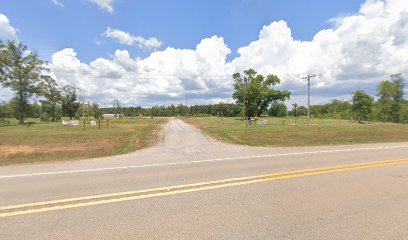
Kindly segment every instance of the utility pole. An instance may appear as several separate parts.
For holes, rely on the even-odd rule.
[[[113,103],[114,114],[114,118],[116,118],[116,98],[114,98]]]
[[[308,126],[310,126],[310,79],[316,76],[315,74],[308,74],[308,76],[306,77],[301,78],[303,79],[307,79],[308,83]]]
[[[113,102],[114,114],[115,118],[119,117],[119,114],[117,112],[119,109],[119,100],[115,97]]]
[[[188,98],[186,95],[186,102],[185,100],[186,104],[187,115],[187,117],[189,113],[188,102]]]

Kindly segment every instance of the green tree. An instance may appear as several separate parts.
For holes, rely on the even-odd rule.
[[[394,89],[392,96],[393,100],[393,103],[391,107],[391,114],[393,121],[398,123],[402,121],[403,119],[403,109],[405,102],[404,98],[405,90],[404,92],[405,84],[404,79],[402,75],[403,74],[394,74],[396,75],[391,75],[391,82],[393,83]]]
[[[63,113],[71,119],[74,117],[80,106],[80,104],[78,100],[78,88],[75,86],[69,85],[67,85],[63,87],[62,105],[62,109]]]
[[[45,99],[41,100],[42,111],[46,114],[45,118],[50,120],[54,122],[60,119],[61,117],[61,93],[59,89],[58,90],[58,85],[56,81],[52,78],[50,77],[46,77],[40,84],[40,89],[42,97]]]
[[[91,115],[96,119],[98,119],[102,114],[102,112],[100,108],[99,107],[98,103],[94,102],[95,103],[92,103],[91,111]]]
[[[0,103],[0,118],[12,118],[13,116],[13,112],[12,101],[8,102],[4,102]]]
[[[45,66],[46,62],[40,60],[35,52],[29,49],[24,45],[20,43],[15,43],[14,41],[10,41],[6,44],[0,43],[0,82],[2,86],[11,89],[15,94],[13,101],[14,102],[13,106],[16,118],[18,119],[20,124],[24,124],[24,119],[31,110],[31,106],[29,103],[30,98],[35,94],[39,94],[39,83],[49,76],[43,74],[48,71]]]
[[[334,100],[331,101],[331,103],[327,104],[327,111],[329,115],[329,117],[333,118],[350,119],[351,113],[351,107],[350,103],[346,101],[342,101],[334,99]]]
[[[296,117],[298,116],[298,105],[299,104],[296,103],[292,104],[292,106],[293,108],[291,112],[294,113],[290,115],[294,115],[292,116]]]
[[[215,108],[218,113],[219,114],[223,116],[226,116],[228,112],[228,106],[227,104],[223,102],[219,102],[219,103],[215,105]]]
[[[408,123],[408,103],[405,103],[403,106],[401,113],[402,111],[402,122],[404,123]]]
[[[177,115],[181,116],[185,116],[187,115],[189,110],[187,106],[182,104],[183,103],[181,103],[177,105],[176,110]]]
[[[169,116],[174,116],[176,113],[176,105],[175,107],[172,103],[168,108],[169,114]]]
[[[284,102],[280,101],[273,101],[271,105],[271,107],[269,111],[269,115],[275,117],[283,117],[287,115],[287,107]]]
[[[300,116],[306,116],[307,114],[307,108],[303,106],[299,106],[297,109],[297,115]]]
[[[382,81],[378,86],[377,91],[377,95],[379,98],[377,105],[378,109],[378,114],[379,114],[378,118],[383,121],[401,122],[403,119],[403,107],[405,103],[404,97],[405,91],[404,93],[405,84],[403,76],[400,74],[390,75],[390,80]]]
[[[252,69],[244,70],[244,77],[239,73],[234,73],[232,76],[234,80],[234,91],[232,96],[236,101],[244,109],[242,113],[244,116],[255,117],[259,116],[266,111],[271,102],[276,101],[284,101],[290,98],[291,93],[287,90],[276,90],[272,88],[280,83],[281,81],[277,76],[273,75],[269,75],[265,78],[263,75],[257,74],[257,72]]]
[[[42,110],[40,105],[36,102],[35,102],[31,104],[30,107],[31,110],[28,116],[28,117],[37,118],[41,117]]]
[[[371,113],[374,101],[373,97],[367,94],[362,90],[359,90],[352,93],[352,108],[356,116],[356,117],[360,123],[363,121],[369,120],[369,117]]]
[[[158,106],[155,106],[151,107],[150,111],[151,115],[151,119],[152,119],[156,116],[158,116],[159,108]]]

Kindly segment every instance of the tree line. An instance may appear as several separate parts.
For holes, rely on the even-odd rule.
[[[390,78],[379,83],[375,96],[371,96],[363,90],[357,90],[351,94],[351,100],[347,101],[333,100],[329,103],[320,105],[312,105],[310,111],[312,116],[318,118],[328,118],[353,120],[361,122],[366,121],[375,121],[401,123],[408,123],[408,101],[404,98],[405,94],[405,84],[404,77],[400,74],[390,75]],[[296,104],[292,104],[292,108],[289,112],[282,102],[276,102],[272,104],[270,115],[273,116],[283,116],[287,115],[294,116],[307,116],[307,108]]]
[[[240,112],[240,109],[238,105],[233,103],[225,103],[221,102],[217,104],[199,105],[194,105],[188,106],[181,103],[176,105],[172,104],[168,106],[156,106],[145,108],[139,106],[137,107],[101,108],[100,111],[102,113],[111,113],[118,114],[126,116],[134,117],[142,115],[142,116],[163,117],[186,116],[195,116],[197,117],[222,115],[226,117],[232,117],[239,116]]]

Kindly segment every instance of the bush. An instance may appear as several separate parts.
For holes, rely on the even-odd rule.
[[[6,126],[11,124],[9,120],[7,120],[0,118],[0,126]]]

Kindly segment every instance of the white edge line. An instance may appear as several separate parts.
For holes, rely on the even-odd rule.
[[[77,173],[90,172],[103,171],[116,170],[138,168],[156,167],[163,166],[179,165],[190,164],[204,163],[222,161],[238,160],[256,158],[277,157],[286,156],[305,155],[326,153],[345,152],[359,151],[370,150],[389,149],[404,148],[408,148],[408,146],[391,146],[389,147],[381,147],[365,148],[339,149],[335,150],[313,151],[307,152],[287,153],[251,156],[235,157],[220,158],[203,160],[191,161],[174,162],[153,164],[137,165],[114,167],[103,168],[83,169],[72,170],[49,172],[32,173],[26,174],[10,175],[0,176],[0,179],[16,178],[21,177],[44,176],[45,175],[56,175],[60,174]]]

